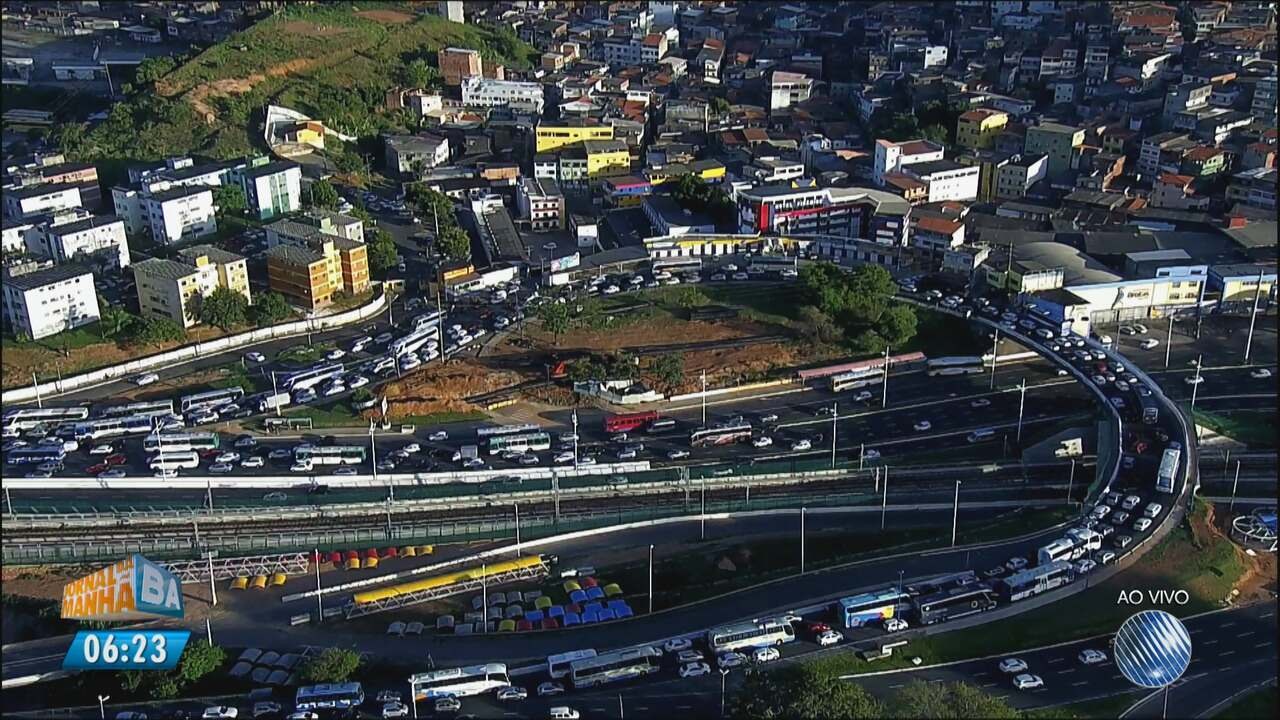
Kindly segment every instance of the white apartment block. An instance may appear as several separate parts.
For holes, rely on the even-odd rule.
[[[25,234],[27,250],[59,263],[75,262],[115,269],[127,267],[131,262],[124,221],[116,215],[93,215],[82,211],[57,214],[53,220],[39,225]]]
[[[463,79],[462,86],[463,105],[479,107],[493,107],[508,106],[515,110],[541,114],[544,106],[543,89],[540,83],[499,80],[474,76]]]
[[[921,163],[915,163],[903,168],[902,172],[926,184],[928,188],[927,202],[958,201],[971,201],[977,199],[981,169],[980,166],[963,166],[950,161],[939,160]]]
[[[38,339],[98,321],[100,314],[93,274],[88,268],[73,264],[57,265],[36,270],[34,264],[28,264],[25,268],[13,267],[6,272],[3,284],[3,312],[12,332]]]
[[[12,221],[5,217],[0,240],[0,249],[6,255],[23,253],[26,249],[25,234],[33,229],[34,225],[29,222]]]
[[[813,80],[800,73],[775,71],[771,77],[770,88],[770,111],[788,107],[808,100],[812,90]]]
[[[169,244],[210,235],[216,232],[215,209],[212,190],[209,186],[170,186],[166,184],[155,186],[162,189],[154,191],[141,191],[122,188],[113,188],[112,192],[117,214],[123,220],[126,231],[134,235],[147,231],[158,244]]]
[[[68,209],[82,207],[82,199],[78,186],[71,184],[45,184],[25,187],[9,187],[4,189],[4,213],[6,217],[19,221],[43,214],[47,214]]]
[[[913,140],[897,143],[882,139],[878,139],[875,146],[873,172],[873,180],[877,186],[883,187],[885,184],[884,175],[900,171],[903,167],[918,163],[938,161],[943,160],[944,150],[941,146],[925,140]]]
[[[263,162],[242,169],[238,168],[235,172],[245,193],[249,210],[262,221],[298,211],[301,207],[301,167],[295,163],[283,161]]]

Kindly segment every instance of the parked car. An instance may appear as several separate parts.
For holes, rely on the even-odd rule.
[[[747,657],[741,653],[735,652],[728,652],[720,654],[717,658],[717,664],[720,669],[729,669],[744,666],[747,662]]]
[[[692,647],[692,642],[687,638],[672,638],[663,643],[662,648],[666,653],[677,653],[688,650]]]
[[[751,659],[754,664],[763,664],[775,661],[779,659],[781,655],[777,647],[761,647],[753,650]]]
[[[461,709],[461,702],[457,698],[450,696],[436,698],[434,705],[434,711],[437,713],[456,712]]]
[[[254,351],[252,351],[245,354],[244,358],[248,362],[257,364],[258,363],[262,363],[266,361],[266,357],[261,353]]]
[[[1085,665],[1091,665],[1101,663],[1107,661],[1107,656],[1104,652],[1094,649],[1085,649],[1079,653],[1078,658],[1081,663]]]
[[[670,460],[675,460],[689,457],[689,451],[681,449],[672,449],[667,454],[667,458]]]
[[[202,720],[235,720],[238,716],[238,708],[231,706],[213,706],[205,709],[202,714]]]
[[[813,444],[807,439],[799,439],[791,443],[791,450],[794,452],[811,450]]]
[[[528,695],[527,690],[520,686],[509,686],[498,689],[496,696],[499,701],[505,701],[522,700],[526,699]]]

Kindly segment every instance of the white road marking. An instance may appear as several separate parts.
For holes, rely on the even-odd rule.
[[[1248,632],[1238,634],[1237,638],[1238,637],[1242,638],[1250,636],[1256,633],[1254,631],[1250,631]]]
[[[1089,684],[1088,681],[1080,681],[1082,682],[1073,683],[1072,686],[1075,687],[1083,686]]]
[[[1224,651],[1219,654],[1222,657],[1224,657],[1235,654],[1236,650],[1230,650],[1228,651]]]
[[[1047,661],[1048,664],[1053,664],[1062,662],[1066,659],[1059,657],[1057,658],[1053,658]]]
[[[1207,640],[1200,644],[1204,645],[1210,645],[1215,644],[1219,641],[1216,639],[1212,639],[1214,640]]]
[[[1269,647],[1274,644],[1270,642],[1263,642],[1257,644],[1252,647],[1257,648],[1262,648]]]

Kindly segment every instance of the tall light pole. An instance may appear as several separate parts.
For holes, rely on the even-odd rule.
[[[701,395],[701,405],[702,427],[706,427],[707,420],[706,417],[706,374],[705,369],[701,371],[701,386],[702,390]]]
[[[98,695],[97,697],[100,707],[100,717],[105,720],[105,701],[110,699],[110,695]]]
[[[573,436],[574,467],[577,468],[578,464],[578,417],[575,406],[572,412]]]
[[[318,609],[317,620],[318,623],[323,621],[323,598],[321,588],[321,578],[320,557],[318,548],[313,551],[315,560],[317,611]]]
[[[1229,506],[1229,510],[1233,510],[1236,497],[1240,472],[1241,466],[1241,461],[1237,460],[1236,464],[1231,501]]]
[[[700,494],[701,498],[700,503],[700,540],[705,540],[706,517],[705,498],[705,484],[706,480],[703,476],[700,480],[701,490]]]
[[[721,704],[721,709],[720,714],[723,718],[725,712],[726,679],[729,672],[729,668],[720,668],[719,671],[722,677],[721,692],[720,696]]]
[[[865,447],[865,443],[860,443],[859,458],[859,471],[863,470],[864,463]]]
[[[377,481],[377,470],[376,449],[374,425],[371,418],[369,426],[370,447],[372,472],[373,483],[376,485]]]
[[[883,466],[883,489],[882,502],[881,525],[881,530],[885,529],[887,502],[888,478],[888,474],[889,470],[888,466]]]
[[[1196,370],[1193,383],[1192,397],[1191,400],[1190,407],[1193,413],[1199,386],[1202,380],[1201,375],[1201,368],[1203,355],[1201,354],[1197,356],[1196,365]]]
[[[214,577],[213,558],[216,552],[211,550],[204,553],[208,562],[209,581],[211,593],[211,602],[212,606],[216,606],[218,602]]]
[[[992,364],[990,378],[989,389],[994,389],[995,378],[998,356],[998,344],[999,340],[998,336],[999,332],[997,327],[993,334],[993,341]]]
[[[654,545],[650,543],[649,548],[648,597],[648,610],[649,614],[653,614],[654,580]]]
[[[1073,457],[1071,460],[1071,464],[1068,487],[1066,498],[1066,503],[1070,504],[1076,465],[1076,461]]]
[[[890,348],[886,345],[885,355],[882,378],[882,408],[887,407],[887,386],[889,374],[889,366]]]
[[[1172,312],[1169,317],[1169,323],[1166,338],[1166,348],[1164,362],[1164,369],[1168,369],[1169,365],[1172,341],[1172,333],[1174,318]]]
[[[1024,412],[1026,386],[1025,378],[1023,378],[1020,385],[1020,392],[1019,415],[1017,429],[1016,441],[1020,446]]]
[[[837,439],[836,441],[837,431],[838,407],[838,402],[833,402],[832,423],[832,445],[831,466],[834,471],[836,467]]]
[[[805,524],[806,508],[802,506],[800,514],[800,574],[804,575],[805,567]]]
[[[1252,340],[1255,328],[1261,291],[1263,280],[1263,272],[1259,271],[1255,292],[1255,296],[1251,307],[1250,324],[1250,328],[1248,333],[1244,355],[1244,364],[1248,363],[1251,350]]]
[[[958,498],[961,484],[961,480],[955,480],[955,497],[953,509],[953,527],[951,544],[954,548],[956,541],[958,518]]]
[[[488,618],[487,589],[487,564],[482,563],[482,603],[484,615],[482,622],[482,632],[487,634]]]
[[[514,501],[514,508],[515,530],[515,540],[517,557],[521,557],[521,541],[520,526],[519,505],[518,501]]]

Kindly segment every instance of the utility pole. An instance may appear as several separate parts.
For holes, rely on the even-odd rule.
[[[953,511],[953,523],[952,540],[951,544],[954,548],[956,541],[958,518],[958,498],[961,484],[961,480],[955,480],[955,497]]]
[[[805,571],[805,524],[806,508],[802,506],[800,514],[800,574],[803,575]]]
[[[317,617],[317,623],[323,622],[323,598],[321,589],[320,560],[318,548],[314,550],[316,581]]]
[[[653,614],[654,584],[654,544],[649,544],[649,561],[648,584],[649,588],[648,593],[648,610],[649,614]]]
[[[1169,317],[1169,322],[1166,339],[1166,348],[1164,362],[1164,369],[1168,369],[1169,365],[1172,341],[1172,333],[1174,318],[1171,313]]]
[[[1076,461],[1073,457],[1071,460],[1071,465],[1069,477],[1068,489],[1065,503],[1070,504],[1076,465]]]
[[[110,699],[110,695],[99,695],[97,696],[100,707],[100,716],[102,720],[105,720],[105,709],[104,702]]]
[[[281,403],[275,397],[278,393],[276,371],[272,369],[271,373],[273,392],[272,404],[275,405],[275,412],[278,419],[281,415],[281,409],[280,411]]]
[[[706,415],[706,374],[705,369],[701,371],[701,388],[702,386],[701,401],[702,427],[706,427],[707,422]]]
[[[1252,304],[1250,320],[1250,326],[1249,333],[1247,337],[1246,346],[1244,354],[1244,363],[1248,364],[1251,350],[1252,340],[1255,328],[1263,279],[1263,272],[1259,271],[1255,292],[1255,296]]]
[[[42,398],[40,392],[39,384],[35,371],[32,372],[33,386],[35,389],[38,408],[42,408]]]
[[[572,412],[573,435],[574,455],[574,467],[577,468],[578,464],[578,444],[579,440],[578,431],[578,417],[575,406]],[[558,499],[557,501],[557,517],[558,515]]]
[[[375,486],[377,482],[377,471],[376,448],[374,430],[374,425],[371,418],[369,426],[370,447],[371,453],[372,475]]]
[[[1241,466],[1241,461],[1237,460],[1236,464],[1231,501],[1229,506],[1229,510],[1233,510],[1236,497],[1240,472]]]
[[[700,478],[701,492],[700,491],[701,498],[700,521],[701,525],[700,534],[700,540],[705,541],[706,515],[705,498],[705,477]]]
[[[1020,385],[1020,392],[1019,415],[1017,430],[1016,441],[1020,446],[1024,412],[1026,385],[1025,378],[1023,378]]]
[[[214,580],[213,558],[217,551],[206,551],[205,556],[208,561],[209,580],[211,593],[211,605],[216,606],[218,602],[217,598],[216,587]]]
[[[837,444],[837,438],[838,402],[833,402],[832,425],[832,449],[831,464],[832,470],[836,470]]]
[[[888,466],[883,466],[883,481],[882,511],[881,518],[881,530],[885,529],[887,502],[888,480],[889,470]]]
[[[515,532],[516,552],[518,558],[521,556],[521,540],[520,529],[519,506],[518,501],[514,501]]]
[[[859,471],[863,471],[865,448],[865,442],[860,444],[859,457]]]
[[[1201,369],[1203,354],[1197,355],[1196,366],[1195,379],[1193,382],[1192,396],[1190,406],[1191,411],[1194,412],[1194,408],[1198,392],[1199,385],[1202,381],[1201,374]]]
[[[887,388],[889,373],[889,366],[890,348],[886,345],[884,364],[882,378],[882,408],[887,407]]]
[[[998,336],[999,332],[997,328],[993,334],[993,343],[992,364],[990,378],[989,389],[993,390],[994,388],[996,370],[998,358],[998,344],[999,340]]]
[[[487,590],[487,564],[482,563],[482,603],[484,615],[482,622],[483,627],[482,632],[487,634],[488,619]]]

